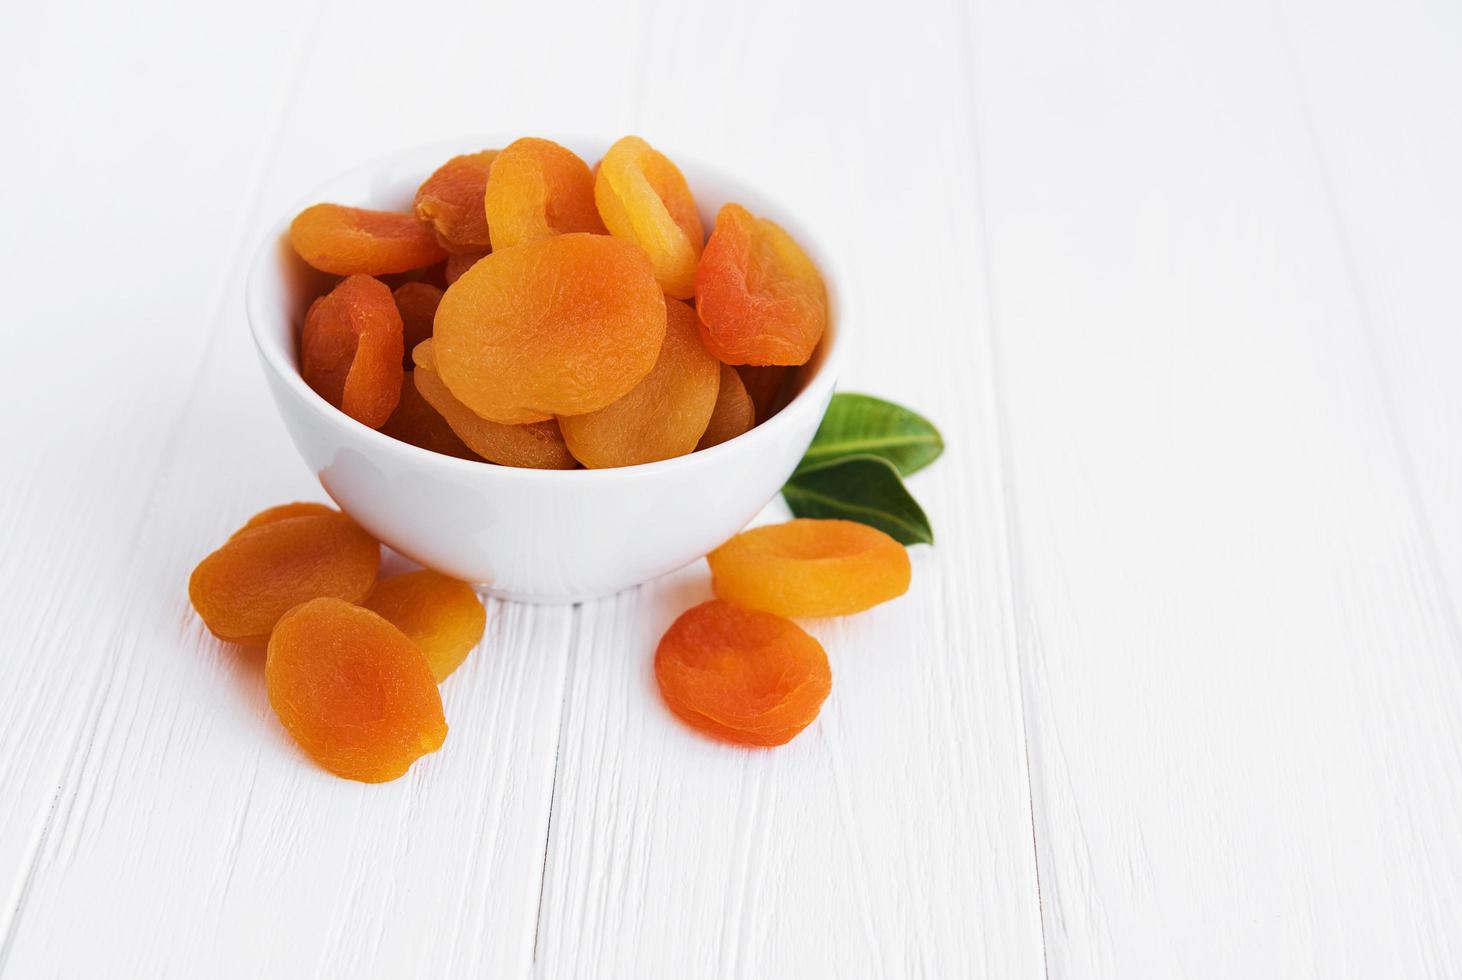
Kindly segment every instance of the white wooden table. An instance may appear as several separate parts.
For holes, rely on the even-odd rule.
[[[8,371],[0,391],[0,964],[4,977],[862,977],[1438,977],[1462,974],[1462,64],[1462,7],[1451,0],[983,0],[896,4],[445,3],[76,1],[8,8],[0,38],[0,230]],[[782,751],[746,752],[701,740],[671,720],[653,691],[650,654],[672,616],[709,593],[703,565],[617,597],[566,609],[491,603],[485,643],[443,689],[452,733],[444,750],[385,787],[341,782],[306,763],[265,703],[259,659],[211,640],[187,606],[191,566],[251,512],[278,501],[322,496],[277,422],[245,331],[242,262],[260,230],[312,183],[399,146],[483,130],[630,132],[689,149],[776,190],[843,245],[860,313],[844,386],[913,404],[943,426],[950,450],[911,484],[936,523],[938,547],[917,549],[911,594],[860,618],[814,626],[833,657],[835,689],[817,724]]]

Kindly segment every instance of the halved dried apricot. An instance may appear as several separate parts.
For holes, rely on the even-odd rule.
[[[454,283],[479,260],[489,253],[484,252],[466,252],[449,256],[444,265],[444,279],[448,286]]]
[[[426,282],[408,282],[393,290],[393,297],[402,320],[405,357],[409,360],[411,352],[415,346],[431,337],[435,313],[444,293],[442,289]]]
[[[331,292],[315,300],[307,313],[300,340],[300,372],[307,384],[338,409],[366,425],[377,428],[389,418],[399,399],[404,351],[402,320],[390,290],[381,282],[367,275],[353,275],[340,282]]]
[[[484,201],[487,181],[497,150],[484,150],[453,157],[435,171],[420,187],[415,195],[414,206],[416,217],[434,230],[437,240],[447,251],[455,253],[486,250],[490,244]]]
[[[707,348],[725,363],[761,365],[800,365],[809,359],[826,328],[828,319],[826,290],[819,270],[790,235],[770,220],[756,217],[738,204],[726,204],[721,210],[696,272],[695,297]]]
[[[404,272],[433,264],[445,258],[447,253],[438,243],[431,229],[409,214],[373,210],[326,203],[305,208],[292,222],[289,235],[296,253],[310,265],[324,272],[344,276],[363,274],[372,276]]]
[[[316,502],[292,502],[267,508],[252,517],[237,531],[231,537],[237,537],[240,533],[263,524],[294,517],[328,515],[339,515],[339,511],[325,504]]]
[[[815,719],[831,687],[831,673],[826,654],[819,642],[792,622],[771,614],[742,608],[718,599],[690,608],[675,621],[659,642],[654,662],[656,678],[664,700],[671,711],[694,728],[718,738],[745,745],[772,746],[787,743]]]
[[[430,451],[459,458],[475,460],[481,458],[469,449],[444,418],[421,394],[416,370],[409,370],[403,381],[400,400],[396,409],[379,431],[388,436]]]
[[[299,605],[281,619],[269,639],[265,669],[266,688],[271,705],[290,736],[323,768],[345,778],[374,783],[397,779],[421,756],[438,750],[448,733],[440,696],[427,656],[402,631],[376,613],[339,599],[319,598]]]
[[[841,520],[799,519],[784,523],[753,528],[736,536],[707,555],[713,578],[713,589],[718,597],[742,606],[786,616],[819,617],[847,615],[895,598],[907,591],[912,571],[906,549],[886,533],[860,523]]]
[[[680,300],[666,298],[667,330],[655,367],[631,391],[605,407],[591,413],[559,417],[559,425],[570,453],[587,467],[596,468],[635,465],[684,455],[694,450],[712,417],[722,365],[705,350],[698,333],[695,312]]]
[[[695,448],[699,450],[718,445],[751,429],[756,421],[755,406],[735,368],[721,363],[717,399],[705,431]]]
[[[766,366],[744,365],[735,368],[755,406],[755,417],[758,424],[765,421],[775,414],[780,405],[782,393],[789,377],[794,369],[780,365]]]
[[[594,195],[598,211],[610,233],[639,245],[650,257],[657,278],[667,295],[684,300],[694,295],[696,267],[704,245],[704,233],[695,201],[686,181],[674,163],[638,136],[626,136],[612,145],[595,170]]]
[[[524,424],[502,424],[481,418],[457,399],[440,379],[435,370],[434,341],[426,341],[413,351],[417,366],[413,375],[416,386],[431,407],[436,410],[466,446],[478,456],[498,464],[526,468],[571,469],[577,466],[565,443],[557,422],[552,419]]]
[[[493,250],[499,250],[561,234],[577,232],[603,233],[605,229],[595,205],[593,176],[584,161],[567,148],[548,140],[529,137],[514,141],[502,150],[493,162],[484,197],[485,212]]]
[[[456,669],[483,637],[486,618],[484,608],[470,584],[425,569],[380,580],[364,605],[390,622],[411,639],[426,656],[436,681],[440,683]]]
[[[555,415],[576,415],[599,410],[629,392],[653,368],[665,336],[665,302],[646,255],[637,247],[608,235],[566,234],[499,251],[482,258],[447,290],[434,321],[435,355],[441,380],[461,402],[480,417],[506,424],[540,421]]]
[[[189,599],[209,630],[221,639],[243,643],[263,643],[281,616],[299,603],[322,596],[357,602],[365,598],[374,584],[380,560],[379,544],[345,515],[333,512],[263,520],[240,530],[196,567],[189,581]]]

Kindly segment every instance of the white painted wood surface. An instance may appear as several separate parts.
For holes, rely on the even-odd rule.
[[[0,969],[4,976],[1444,977],[1462,974],[1462,629],[1462,300],[1462,8],[1442,0],[1079,3],[1074,0],[950,0],[876,9],[855,4],[402,5],[329,1],[238,5],[73,0],[9,11],[0,40],[1,207],[10,371],[0,399]],[[212,641],[190,612],[183,587],[190,567],[248,513],[280,500],[320,496],[276,420],[246,336],[240,300],[243,258],[258,232],[307,186],[363,158],[404,145],[486,129],[631,132],[688,148],[774,187],[843,242],[860,314],[845,386],[912,403],[942,424],[950,451],[912,485],[937,523],[938,547],[916,550],[912,593],[855,620],[813,624],[834,659],[835,690],[816,726],[782,751],[749,753],[700,740],[666,716],[648,671],[654,641],[676,613],[708,593],[703,565],[602,602],[557,609],[491,603],[484,647],[443,688],[452,732],[445,749],[387,787],[342,783],[307,765],[272,720],[257,658]]]

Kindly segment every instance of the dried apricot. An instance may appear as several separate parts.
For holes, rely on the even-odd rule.
[[[422,184],[415,195],[414,206],[416,217],[432,228],[439,243],[450,253],[479,251],[489,248],[490,241],[484,203],[486,184],[497,150],[486,150],[475,153],[455,156],[440,167]]]
[[[638,247],[607,235],[567,234],[495,252],[484,257],[448,289],[438,309],[434,327],[435,356],[441,379],[456,397],[478,416],[506,424],[540,421],[554,415],[576,415],[596,411],[628,393],[653,368],[664,339],[666,327],[665,302],[647,257]]]
[[[339,776],[364,782],[385,782],[402,776],[419,757],[441,748],[447,732],[441,699],[427,657],[406,634],[376,613],[336,598],[318,598],[298,606],[281,619],[269,639],[265,669],[266,688],[271,706],[290,735],[320,766]]]
[[[798,519],[785,523],[754,528],[736,536],[707,555],[716,596],[741,606],[785,616],[819,617],[848,615],[892,599],[907,591],[912,573],[906,549],[884,532],[860,523],[841,520]]]
[[[428,341],[416,347],[414,354],[417,364],[414,374],[415,384],[431,407],[436,410],[466,446],[480,457],[499,464],[524,468],[571,469],[577,466],[565,443],[557,422],[551,419],[525,424],[502,424],[483,419],[457,399],[440,379],[435,370],[434,341]]]
[[[396,409],[380,430],[385,435],[436,453],[466,459],[480,459],[464,443],[444,418],[421,394],[415,370],[406,371],[401,391],[401,397]]]
[[[410,214],[379,211],[332,204],[317,204],[302,211],[292,222],[289,235],[296,253],[310,265],[324,272],[344,276],[360,274],[371,275],[406,272],[442,261],[447,256],[430,229]]]
[[[604,233],[605,229],[596,208],[593,176],[584,161],[567,148],[548,140],[530,137],[516,140],[501,151],[493,162],[484,197],[485,212],[493,250],[499,250],[565,233],[582,232]]]
[[[444,265],[444,278],[448,286],[454,283],[479,260],[486,255],[486,251],[478,252],[474,251],[450,255]]]
[[[792,369],[785,366],[764,366],[742,365],[736,369],[756,409],[756,420],[758,424],[765,421],[773,415],[780,406],[781,395],[788,378],[792,373]]]
[[[727,204],[720,211],[696,272],[695,299],[707,348],[725,363],[761,365],[800,365],[809,359],[826,328],[829,316],[825,288],[820,272],[789,234],[768,219],[758,218],[739,205]]]
[[[626,136],[613,144],[595,169],[594,196],[599,213],[610,233],[639,245],[650,257],[657,279],[668,296],[686,300],[694,294],[696,269],[704,244],[704,233],[696,204],[686,181],[676,165],[638,136]]]
[[[699,337],[694,310],[680,300],[666,298],[667,329],[656,365],[632,390],[609,405],[594,412],[558,418],[568,450],[580,462],[591,468],[626,466],[666,459],[692,452],[706,428],[715,407],[721,364],[706,351]]]
[[[469,584],[425,569],[380,580],[364,605],[397,627],[425,654],[436,681],[440,683],[456,669],[483,637],[486,619],[484,607]]]
[[[444,291],[426,282],[409,282],[397,287],[392,294],[403,324],[403,341],[406,359],[415,346],[431,337],[434,317]]]
[[[695,448],[699,450],[720,444],[751,429],[756,421],[755,406],[736,370],[729,365],[721,364],[719,386],[716,402],[706,429]]]
[[[728,602],[714,600],[691,608],[677,619],[661,639],[655,655],[655,673],[663,699],[672,712],[696,729],[729,742],[770,747],[788,742],[815,719],[831,687],[831,672],[825,652],[817,640],[789,621],[773,614],[741,608]]]
[[[357,602],[365,598],[374,584],[380,560],[379,544],[342,513],[328,513],[271,519],[243,528],[196,566],[188,584],[190,601],[211,632],[222,639],[243,643],[263,643],[280,617],[299,603],[322,596]]]
[[[307,384],[338,409],[366,425],[376,429],[387,420],[398,403],[403,373],[403,323],[391,292],[383,283],[367,275],[353,275],[340,282],[331,292],[315,300],[307,313],[301,336],[300,350],[301,374]]]
[[[253,516],[236,532],[231,537],[236,537],[245,531],[263,524],[294,517],[328,515],[336,515],[340,512],[324,503],[310,502],[292,502],[271,507]]]

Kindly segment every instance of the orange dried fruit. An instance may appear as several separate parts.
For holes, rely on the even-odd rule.
[[[393,292],[393,297],[403,324],[403,342],[405,355],[408,359],[415,346],[431,337],[435,313],[443,294],[443,290],[427,282],[408,282],[397,287]]]
[[[309,756],[325,769],[344,778],[373,783],[392,780],[404,774],[419,757],[441,748],[447,732],[441,699],[427,656],[399,629],[374,612],[335,598],[317,598],[296,607],[280,620],[269,640],[264,675],[269,701],[286,730]]]
[[[670,710],[688,724],[709,735],[738,744],[768,746],[787,743],[815,719],[831,687],[831,673],[826,654],[819,642],[792,622],[771,614],[742,608],[718,599],[691,608],[680,616],[663,636],[655,653],[655,673],[662,696]]]
[[[426,569],[399,575],[379,581],[364,605],[401,630],[425,655],[436,681],[440,683],[456,669],[483,637],[486,619],[485,611],[471,585]]]
[[[782,391],[793,369],[785,366],[764,366],[745,365],[735,368],[755,406],[757,423],[763,422],[775,414],[778,408]]]
[[[698,333],[695,312],[682,301],[666,298],[667,327],[656,365],[631,391],[602,409],[585,414],[559,417],[559,425],[570,452],[580,462],[591,468],[626,466],[666,459],[691,453],[707,427],[716,403],[721,364],[705,350]]]
[[[417,218],[432,228],[439,243],[451,253],[482,251],[489,247],[490,241],[484,203],[486,184],[497,150],[484,150],[453,157],[435,171],[419,188],[414,198],[414,210]]]
[[[401,391],[401,397],[396,409],[380,430],[385,435],[430,451],[459,458],[475,460],[480,458],[468,448],[443,417],[420,393],[416,370],[406,371]]]
[[[294,517],[328,515],[338,515],[339,511],[325,504],[316,502],[292,502],[267,508],[252,517],[237,531],[231,537],[236,537],[245,531],[263,524]]]
[[[828,316],[826,291],[820,272],[791,236],[770,220],[756,217],[738,204],[726,204],[720,211],[696,272],[695,299],[707,348],[725,363],[761,365],[800,365],[809,359],[827,326]]]
[[[721,364],[718,394],[708,425],[695,448],[699,450],[720,444],[749,430],[755,425],[756,417],[755,406],[737,371],[729,365]]]
[[[322,271],[341,276],[401,273],[442,261],[447,256],[431,229],[409,214],[373,210],[326,203],[305,208],[291,223],[289,236],[296,253],[311,266]]]
[[[403,323],[390,290],[381,282],[367,275],[353,275],[337,284],[331,292],[315,300],[309,308],[301,334],[300,351],[301,374],[306,383],[330,403],[365,425],[376,429],[387,420],[398,403],[403,373]]]
[[[604,233],[605,229],[596,208],[593,176],[584,161],[567,148],[548,140],[530,137],[517,140],[500,151],[493,163],[484,196],[485,212],[493,250],[499,250],[565,233],[583,232]]]
[[[551,419],[523,424],[502,424],[483,419],[457,399],[440,379],[435,370],[434,341],[427,341],[413,350],[417,365],[414,374],[415,383],[424,398],[469,449],[482,458],[498,464],[523,468],[572,469],[577,465],[565,443],[557,422]]]
[[[785,616],[814,617],[840,616],[858,612],[906,593],[912,572],[906,549],[886,533],[855,521],[799,519],[784,523],[753,528],[730,539],[707,556],[717,597],[742,606]]]
[[[655,366],[666,331],[665,302],[646,255],[634,245],[606,235],[567,234],[493,252],[479,261],[448,289],[438,309],[434,327],[435,356],[441,381],[476,415],[507,425],[596,411],[628,393]]]
[[[483,251],[479,252],[475,251],[450,255],[444,265],[444,279],[448,286],[454,283],[479,260],[489,252]]]
[[[696,269],[704,244],[704,233],[696,203],[685,179],[674,163],[638,136],[626,136],[613,144],[595,169],[594,196],[600,216],[611,234],[637,244],[649,255],[657,278],[667,295],[686,300],[694,294]]]
[[[380,561],[379,544],[346,516],[335,512],[263,520],[240,530],[196,567],[189,581],[189,600],[212,633],[221,639],[242,643],[265,643],[277,620],[296,605],[317,597],[331,597],[355,603],[365,598],[374,584]]]

